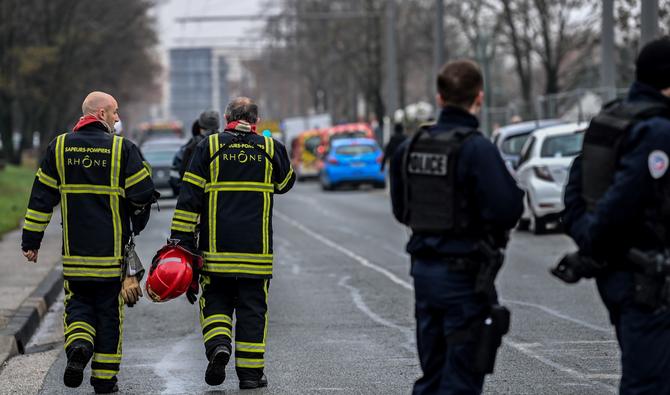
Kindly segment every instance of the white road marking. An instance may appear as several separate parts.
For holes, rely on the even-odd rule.
[[[194,348],[193,343],[200,343],[201,335],[196,332],[188,335],[173,344],[169,351],[165,352],[163,358],[157,363],[152,366],[155,374],[163,379],[166,389],[161,393],[168,394],[180,394],[184,393],[184,389],[192,387],[195,378],[192,372],[184,369],[183,354],[191,352]]]
[[[548,366],[561,371],[562,372],[583,381],[588,381],[604,389],[613,393],[617,393],[617,387],[603,383],[592,378],[590,374],[585,374],[551,360],[531,350],[522,343],[517,343],[508,339],[503,339],[503,343],[522,353],[530,357],[539,361]],[[613,375],[617,377],[619,376]]]
[[[413,290],[413,286],[408,282],[403,280],[386,269],[373,263],[350,250],[331,240],[317,232],[288,217],[288,216],[275,209],[274,213],[277,217],[299,229],[308,235],[320,241],[330,247],[346,255],[363,266],[379,272],[395,283],[408,290]]]
[[[533,303],[521,301],[507,299],[501,298],[501,302],[516,305],[536,308],[556,317],[578,324],[587,328],[606,333],[610,334],[612,332],[610,328],[606,328],[592,324],[576,318],[566,315],[548,307],[541,305]]]
[[[414,331],[410,328],[398,325],[385,319],[374,312],[366,305],[359,290],[353,286],[348,284],[349,276],[344,276],[339,280],[338,285],[348,289],[350,293],[354,303],[357,308],[375,322],[386,327],[400,331],[406,338],[407,342],[403,346],[411,352],[415,352],[415,346]]]
[[[315,231],[292,219],[277,210],[273,211],[277,217],[299,229],[308,235],[351,258],[363,266],[378,272],[382,274],[395,283],[408,290],[413,290],[413,286],[408,282],[401,279],[386,269],[375,264]],[[529,349],[528,344],[517,343],[508,339],[503,339],[504,344],[544,364],[576,378],[592,383],[615,394],[618,388],[593,379],[587,374],[575,370],[553,361]],[[532,303],[512,300],[505,300],[507,303],[537,308],[549,314],[600,332],[612,333],[610,330],[566,315],[548,307]],[[363,303],[359,293],[352,293],[356,306],[378,323],[392,328],[398,326],[385,320],[374,313]],[[339,282],[344,286],[357,291],[352,287],[346,284],[347,276]],[[408,328],[398,327],[404,330]]]

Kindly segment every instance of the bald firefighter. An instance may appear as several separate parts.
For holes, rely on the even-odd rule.
[[[200,319],[207,357],[209,361],[204,380],[210,385],[220,385],[225,380],[225,367],[231,355],[233,343],[233,314],[235,314],[235,366],[241,390],[268,386],[264,372],[264,358],[267,330],[267,301],[273,261],[272,234],[273,195],[287,192],[293,185],[295,178],[285,147],[273,138],[256,134],[258,111],[257,105],[247,98],[237,98],[228,105],[225,114],[227,125],[223,132],[211,135],[196,146],[189,169],[184,174],[179,197],[171,227],[173,239],[192,251],[200,251],[204,258],[200,281],[202,292],[200,299]],[[190,290],[187,295],[191,301],[195,301],[194,291]],[[197,247],[195,233],[199,222],[199,242]]]
[[[92,358],[90,382],[96,393],[112,393],[118,391],[116,376],[121,362],[123,315],[124,302],[133,304],[141,295],[138,279],[127,275],[122,286],[122,265],[124,249],[130,238],[131,220],[134,233],[138,233],[146,224],[155,192],[148,168],[144,164],[139,150],[132,142],[113,134],[113,125],[119,120],[118,103],[111,95],[101,92],[91,92],[82,104],[83,115],[72,132],[59,135],[49,145],[34,182],[23,228],[22,248],[25,256],[30,262],[36,262],[43,235],[52,215],[53,208],[60,203],[61,208],[63,244],[62,253],[65,295],[64,327],[67,364],[64,374],[64,385],[77,388],[83,380],[83,370]]]

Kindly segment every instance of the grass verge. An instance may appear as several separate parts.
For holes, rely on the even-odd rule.
[[[32,185],[35,175],[35,171],[33,168],[12,166],[7,165],[4,170],[0,170],[0,236],[18,227],[25,213]]]

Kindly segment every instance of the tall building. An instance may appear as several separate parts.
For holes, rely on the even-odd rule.
[[[170,86],[169,105],[171,116],[175,119],[181,121],[187,130],[202,111],[213,109],[219,111],[222,115],[229,98],[229,93],[227,80],[228,68],[225,57],[213,48],[174,48],[169,51],[169,79]]]

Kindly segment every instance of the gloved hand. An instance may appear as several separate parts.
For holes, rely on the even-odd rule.
[[[121,295],[124,301],[129,307],[133,307],[134,305],[143,295],[140,284],[138,280],[135,276],[127,276],[123,281],[122,286]]]
[[[199,292],[199,272],[201,269],[203,264],[201,256],[194,256],[192,265],[193,269],[193,274],[192,281],[186,293],[187,298],[190,303],[193,304],[197,301],[197,296]]]

